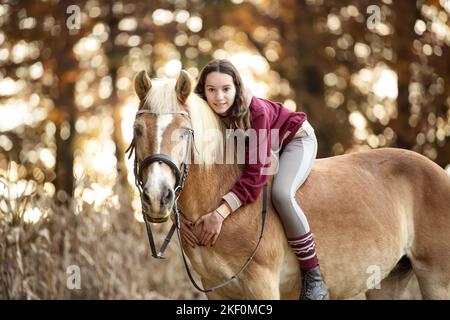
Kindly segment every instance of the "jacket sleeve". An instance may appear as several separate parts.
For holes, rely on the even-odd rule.
[[[243,205],[256,201],[262,189],[268,178],[270,165],[270,128],[269,117],[263,110],[253,118],[253,129],[249,133],[248,145],[246,147],[244,171],[241,177],[233,186],[230,191],[223,198],[231,208],[233,212]]]

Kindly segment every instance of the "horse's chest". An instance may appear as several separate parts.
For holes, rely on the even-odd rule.
[[[195,271],[202,277],[210,280],[223,279],[224,275],[228,274],[230,267],[227,262],[223,258],[212,252],[208,251],[194,251],[190,256],[190,261]],[[209,250],[205,248],[204,250]]]

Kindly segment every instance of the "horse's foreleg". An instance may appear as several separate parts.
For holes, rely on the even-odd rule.
[[[206,294],[209,299],[223,299],[246,300],[280,300],[279,281],[279,275],[276,273],[263,268],[257,267],[240,275],[237,279],[228,285],[215,291]],[[211,285],[207,281],[203,280],[205,286]]]
[[[242,286],[244,290],[244,296],[240,299],[248,299],[271,300],[280,300],[280,273],[266,266],[255,265],[246,275],[242,280]]]
[[[280,300],[279,284],[275,276],[260,275],[257,280],[242,279],[239,283],[238,288],[236,285],[230,284],[228,288],[226,287],[210,292],[206,293],[207,298],[210,300],[230,299],[235,300]],[[209,283],[206,280],[205,284]]]

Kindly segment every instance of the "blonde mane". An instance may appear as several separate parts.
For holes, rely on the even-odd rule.
[[[196,94],[192,92],[189,96],[186,103],[188,112],[190,116],[192,128],[194,132],[195,147],[193,152],[194,156],[193,162],[210,168],[222,156],[223,146],[223,126],[217,115],[212,111],[207,102]],[[176,79],[151,79],[152,86],[144,100],[144,104],[143,108],[150,110],[156,114],[162,114],[172,112],[186,111],[186,107],[179,102],[176,95],[175,89]]]

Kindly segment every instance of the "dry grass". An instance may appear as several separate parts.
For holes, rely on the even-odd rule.
[[[35,223],[24,223],[23,218],[23,211],[15,212],[14,216],[5,214],[0,215],[0,299],[205,299],[204,295],[196,291],[190,283],[183,267],[177,240],[175,235],[167,251],[168,260],[156,260],[151,257],[144,225],[134,219],[132,213],[106,208],[97,212],[90,206],[85,206],[78,210],[64,206],[57,206],[51,198],[31,199],[31,204],[39,207],[47,215]],[[67,273],[67,268],[72,265],[80,267],[80,289],[69,289],[66,282],[73,273]],[[161,243],[170,225],[155,226],[157,244]]]

